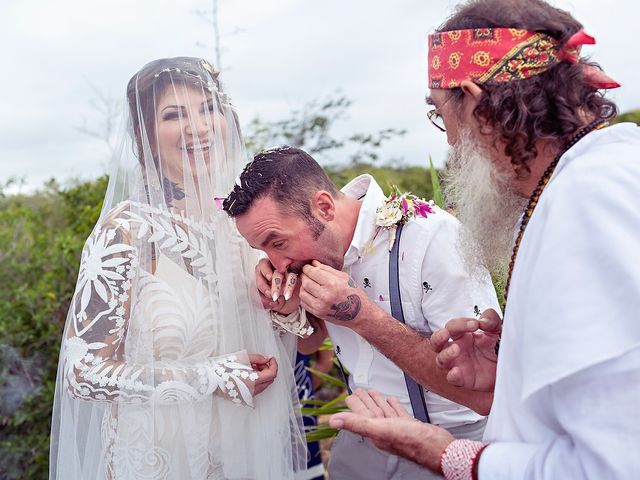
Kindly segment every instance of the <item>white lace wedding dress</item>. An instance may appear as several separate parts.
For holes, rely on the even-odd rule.
[[[252,370],[246,352],[223,352],[220,346],[226,332],[220,320],[215,259],[205,253],[213,251],[205,243],[214,241],[215,223],[201,223],[169,211],[129,202],[117,207],[88,239],[82,257],[80,273],[72,308],[74,320],[65,335],[62,354],[65,387],[70,398],[104,403],[100,427],[105,477],[112,480],[131,479],[227,479],[221,455],[230,447],[223,443],[232,426],[221,427],[230,405],[237,404],[238,410],[253,405],[252,390],[257,373]],[[136,245],[159,244],[161,252],[132,247],[131,237],[136,239]],[[149,272],[140,266],[144,263],[153,265]]]

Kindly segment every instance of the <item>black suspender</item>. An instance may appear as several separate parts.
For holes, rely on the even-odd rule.
[[[403,225],[398,225],[394,244],[389,256],[389,287],[391,311],[393,317],[404,324],[405,322],[402,308],[399,277],[399,247]],[[431,423],[425,401],[423,388],[412,378],[408,374],[404,373],[405,380],[415,418],[426,423]]]
[[[393,317],[404,324],[405,323],[401,300],[399,277],[399,247],[403,225],[398,225],[396,232],[396,238],[392,249],[389,255],[389,285],[391,312]],[[431,423],[425,401],[423,388],[412,378],[404,372],[405,380],[415,418],[426,423]],[[350,395],[352,393],[348,380],[348,376],[338,356],[337,358],[339,367]]]

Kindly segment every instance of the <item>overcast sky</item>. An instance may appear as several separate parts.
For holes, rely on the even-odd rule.
[[[264,120],[278,120],[313,99],[322,98],[338,90],[355,102],[336,134],[367,133],[390,127],[408,130],[407,135],[386,145],[382,158],[402,158],[406,164],[425,164],[429,154],[441,165],[447,150],[446,139],[427,122],[424,101],[426,90],[426,36],[444,20],[456,0],[219,0],[219,17],[222,33],[240,32],[223,37],[222,80],[238,108],[243,124],[259,114]],[[24,177],[29,186],[40,185],[47,179],[94,178],[106,170],[108,159],[107,144],[78,131],[84,123],[96,129],[103,118],[90,103],[97,98],[93,88],[109,98],[123,100],[126,82],[147,60],[178,55],[203,56],[214,62],[213,28],[193,11],[211,9],[211,0],[0,0],[0,41],[3,67],[0,77],[4,113],[0,121],[0,183],[13,176]],[[640,6],[633,0],[557,0],[554,4],[573,13],[598,43],[582,49],[624,86],[609,93],[623,111],[640,108],[640,71],[637,42],[628,40],[636,32]]]

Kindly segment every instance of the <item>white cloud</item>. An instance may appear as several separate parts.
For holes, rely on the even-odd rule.
[[[223,79],[245,122],[258,114],[273,121],[314,98],[322,97],[339,89],[354,101],[349,118],[342,125],[346,132],[368,132],[390,127],[408,129],[407,137],[389,144],[384,154],[387,158],[403,156],[408,164],[424,164],[429,153],[441,164],[447,149],[445,137],[427,124],[423,99],[426,91],[426,35],[441,23],[456,2],[415,0],[327,0],[320,2],[285,0],[219,0],[220,26],[224,34],[241,27],[242,33],[223,37]],[[16,176],[27,176],[28,183],[37,184],[52,176],[62,179],[79,175],[86,179],[104,172],[107,150],[102,142],[82,135],[77,129],[85,120],[99,120],[89,102],[93,95],[90,84],[112,98],[122,98],[128,78],[146,62],[155,58],[182,55],[204,56],[213,60],[213,51],[196,46],[198,42],[212,44],[213,30],[192,11],[211,7],[210,0],[161,1],[157,0],[57,0],[5,0],[0,7],[0,43],[3,47],[3,72],[0,76],[4,115],[0,116],[0,179]],[[624,86],[611,94],[623,111],[640,107],[639,70],[627,32],[633,32],[640,8],[632,0],[614,1],[607,5],[595,0],[561,0],[555,4],[572,12],[598,40],[598,44],[584,49]]]

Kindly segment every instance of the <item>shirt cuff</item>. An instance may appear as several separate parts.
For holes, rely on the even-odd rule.
[[[305,310],[298,306],[298,309],[287,315],[283,315],[270,309],[270,314],[272,322],[274,325],[283,330],[294,334],[301,338],[307,338],[314,333],[314,329],[308,321]]]
[[[501,442],[499,443],[490,443],[483,451],[480,457],[478,467],[478,480],[514,480],[523,479],[528,465],[532,458],[541,446],[534,444]]]

